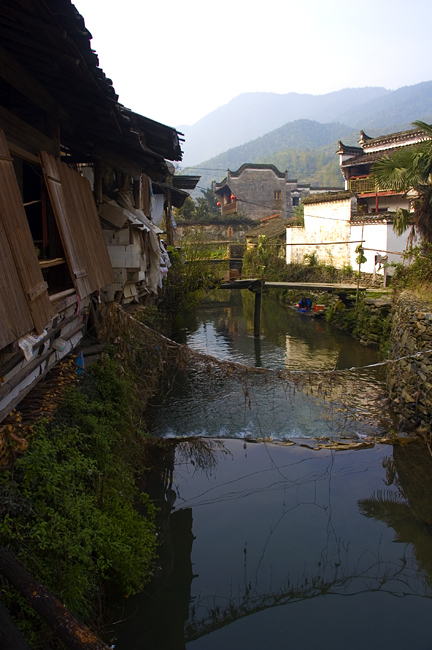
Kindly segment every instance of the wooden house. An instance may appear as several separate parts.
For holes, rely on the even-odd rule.
[[[89,315],[101,299],[128,300],[131,295],[138,299],[157,288],[160,278],[159,255],[156,256],[157,228],[151,219],[153,183],[165,183],[171,174],[165,159],[181,160],[180,138],[176,130],[133,113],[120,105],[111,82],[99,67],[97,57],[90,45],[91,35],[70,0],[0,0],[0,394],[0,422],[56,363],[78,345],[83,335]],[[137,248],[145,255],[143,265],[135,256]],[[124,213],[119,222],[110,207]]]

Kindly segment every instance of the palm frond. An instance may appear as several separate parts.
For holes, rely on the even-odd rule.
[[[391,190],[399,192],[408,191],[412,185],[411,181],[410,166],[412,159],[411,155],[407,156],[408,151],[397,151],[393,156],[385,156],[376,162],[371,169],[371,175],[375,182],[376,187],[385,190]]]
[[[414,127],[415,126],[423,131],[428,136],[432,138],[432,124],[428,124],[422,121],[418,120],[412,123]]]
[[[400,208],[396,212],[394,216],[393,225],[393,231],[400,237],[412,224],[412,219],[413,215],[408,210]]]

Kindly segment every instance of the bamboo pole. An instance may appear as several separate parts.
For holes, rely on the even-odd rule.
[[[361,260],[363,255],[362,252],[359,255],[359,259],[360,259],[359,263],[358,272],[357,284],[356,297],[356,305],[358,304],[359,294],[360,280],[361,264]],[[361,243],[363,243],[364,239],[364,225],[365,221],[363,216],[362,224],[361,239]]]

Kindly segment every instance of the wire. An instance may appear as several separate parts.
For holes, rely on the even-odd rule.
[[[277,209],[270,205],[246,200],[247,199],[237,199],[243,203],[254,206],[264,208],[267,210],[275,210],[275,214],[279,214],[282,213],[291,215],[292,213],[287,209],[283,210],[281,209]],[[305,214],[304,216],[321,219],[328,221],[330,220],[341,221],[346,221],[340,218],[332,217],[321,217],[317,215]],[[206,191],[211,188],[205,188],[201,186],[197,185],[196,187],[202,191]],[[348,220],[347,223],[351,223]]]

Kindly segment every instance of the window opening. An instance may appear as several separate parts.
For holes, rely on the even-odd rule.
[[[48,285],[48,294],[52,295],[73,288],[73,283],[66,260],[63,247],[43,176],[41,168],[34,164],[15,158],[14,165],[30,230],[34,244],[35,250],[44,279]]]

